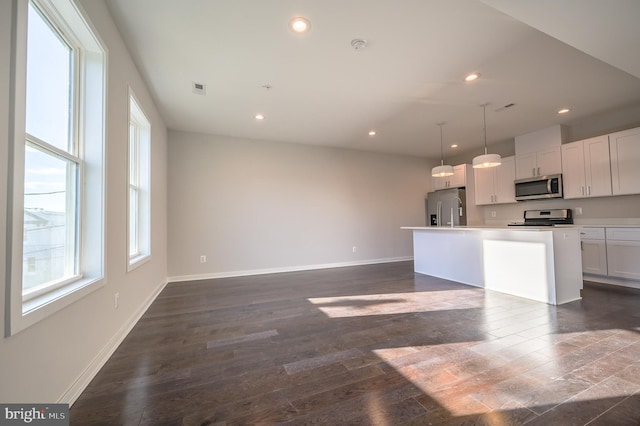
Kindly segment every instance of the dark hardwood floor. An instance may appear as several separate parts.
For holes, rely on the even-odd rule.
[[[557,307],[413,273],[411,261],[368,266],[169,284],[70,410],[72,425],[249,425],[253,424],[394,425],[640,425],[640,291],[618,287],[586,284],[582,300]]]

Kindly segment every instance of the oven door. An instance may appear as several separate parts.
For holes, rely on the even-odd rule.
[[[527,200],[551,198],[560,198],[563,196],[562,183],[562,176],[558,173],[557,175],[553,175],[517,180],[515,182],[515,190],[516,200],[520,201]]]

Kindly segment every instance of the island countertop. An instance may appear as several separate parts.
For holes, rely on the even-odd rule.
[[[402,227],[402,229],[413,231],[414,261],[414,272],[425,274],[555,305],[580,299],[580,291],[582,287],[582,271],[580,237],[580,226],[515,227],[503,226],[462,226],[458,227]]]

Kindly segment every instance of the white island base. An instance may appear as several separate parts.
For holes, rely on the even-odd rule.
[[[413,230],[414,262],[415,272],[547,303],[557,305],[580,299],[583,285],[579,228],[566,227],[541,228],[403,227],[403,229]]]

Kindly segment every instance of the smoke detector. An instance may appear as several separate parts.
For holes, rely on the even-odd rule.
[[[368,43],[366,40],[360,39],[352,39],[350,45],[356,50],[360,50],[366,47],[367,47]]]
[[[207,94],[206,93],[206,86],[205,84],[196,82],[192,82],[192,92],[196,94],[203,95]]]

